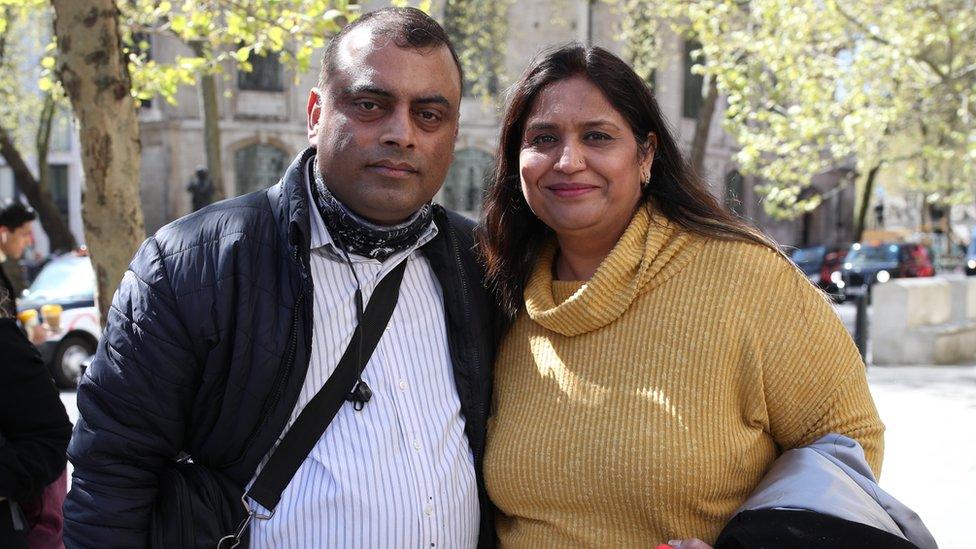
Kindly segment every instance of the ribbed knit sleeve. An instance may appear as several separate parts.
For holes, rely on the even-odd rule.
[[[791,264],[769,251],[764,259],[770,271],[767,302],[758,320],[754,337],[757,345],[770,431],[779,446],[784,450],[805,445],[828,433],[840,433],[857,440],[864,449],[867,460],[876,475],[880,474],[883,450],[883,426],[869,391],[864,364],[854,343],[834,310],[823,295]]]

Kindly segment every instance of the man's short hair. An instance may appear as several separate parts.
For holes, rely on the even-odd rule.
[[[35,220],[37,216],[33,209],[18,200],[12,199],[5,199],[0,204],[0,226],[4,226],[13,231],[28,222]]]
[[[344,37],[358,27],[369,26],[375,34],[388,37],[397,47],[407,49],[433,49],[444,45],[448,48],[457,68],[461,82],[463,82],[463,71],[454,45],[440,24],[421,10],[411,7],[389,7],[366,13],[346,26],[331,39],[324,53],[317,88],[322,91],[325,87],[327,79],[335,70],[335,57],[339,46]]]

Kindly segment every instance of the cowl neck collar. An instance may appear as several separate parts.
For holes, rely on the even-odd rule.
[[[636,212],[629,225],[608,256],[603,260],[592,278],[579,286],[568,298],[563,299],[564,289],[553,286],[571,284],[553,280],[553,264],[557,249],[555,239],[551,239],[540,252],[534,269],[527,282],[524,294],[526,311],[530,318],[547,329],[568,336],[576,336],[604,327],[619,318],[641,294],[652,291],[677,273],[693,259],[705,240],[682,229],[660,215],[651,213],[643,207]]]

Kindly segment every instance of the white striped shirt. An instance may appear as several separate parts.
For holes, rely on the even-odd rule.
[[[344,404],[284,492],[273,518],[251,522],[251,548],[389,548],[474,547],[477,543],[480,515],[472,454],[464,430],[448,346],[442,291],[429,263],[417,248],[437,234],[433,224],[414,248],[394,255],[383,262],[350,255],[361,284],[365,305],[379,281],[405,257],[409,256],[396,309],[362,376],[374,393],[371,400],[357,413],[350,402]],[[285,431],[331,375],[352,336],[355,324],[354,279],[309,197],[311,217],[311,274],[314,285],[314,317],[311,359],[302,390]]]

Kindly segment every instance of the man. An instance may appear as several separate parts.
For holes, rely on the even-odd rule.
[[[361,377],[374,392],[367,404],[345,403],[287,486],[271,520],[256,520],[249,526],[252,547],[467,547],[493,544],[491,520],[481,472],[493,350],[488,318],[491,305],[472,254],[472,223],[429,203],[446,177],[458,128],[461,78],[457,56],[440,26],[418,9],[384,9],[361,17],[332,40],[324,56],[320,82],[307,101],[309,148],[298,157],[274,188],[213,205],[166,226],[140,248],[116,293],[99,350],[77,393],[81,416],[68,452],[76,469],[65,510],[67,546],[136,547],[144,544],[159,471],[182,451],[198,463],[233,479],[242,488],[252,481],[269,451],[332,373],[355,329],[357,286],[366,302],[380,280],[403,260],[407,261],[396,309]]]
[[[32,225],[37,216],[33,210],[17,200],[7,199],[0,206],[0,267],[0,318],[16,316],[16,306],[15,299],[20,294],[13,278],[16,274],[8,272],[11,267],[19,269],[18,262],[23,255],[25,248],[32,242]]]

